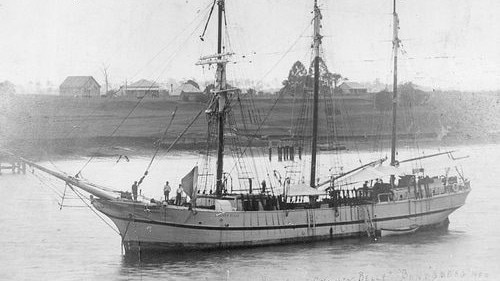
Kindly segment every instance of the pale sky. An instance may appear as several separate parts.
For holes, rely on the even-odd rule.
[[[0,0],[0,81],[9,80],[15,83],[40,82],[44,84],[48,79],[58,86],[67,75],[92,75],[102,84],[103,78],[101,71],[103,63],[109,67],[110,79],[113,84],[142,79],[165,81],[169,78],[207,80],[213,78],[213,71],[193,65],[199,56],[215,53],[214,35],[215,16],[212,20],[204,43],[200,38],[212,0]],[[405,53],[400,55],[400,81],[411,81],[432,88],[453,88],[463,90],[500,90],[500,0],[403,0],[397,2],[400,21],[400,35]],[[294,61],[301,60],[307,65],[310,59],[312,0],[226,0],[229,37],[236,64],[229,64],[228,71],[230,79],[248,79],[279,87]],[[324,55],[331,71],[340,73],[353,81],[373,81],[378,78],[382,83],[391,83],[392,0],[319,0],[323,15]]]

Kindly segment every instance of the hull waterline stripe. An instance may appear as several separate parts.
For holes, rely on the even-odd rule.
[[[187,228],[205,230],[234,231],[251,231],[260,230],[283,229],[287,229],[306,228],[310,227],[306,224],[296,225],[264,226],[248,227],[233,227],[197,225],[191,224],[182,224],[141,219],[125,218],[112,215],[106,213],[101,211],[102,213],[111,218],[117,219],[125,221],[130,221],[142,223],[160,225],[183,228]],[[404,219],[440,213],[450,211],[454,211],[460,207],[453,207],[450,208],[433,211],[422,213],[407,215],[393,217],[379,218],[375,218],[371,221],[378,222],[392,220]],[[315,227],[336,226],[340,225],[361,224],[365,224],[364,220],[357,220],[353,221],[346,221],[323,223],[317,223]]]

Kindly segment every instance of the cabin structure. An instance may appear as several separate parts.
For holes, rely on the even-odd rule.
[[[340,94],[345,95],[357,95],[366,94],[368,90],[367,89],[367,88],[356,82],[344,82],[338,87]]]
[[[91,76],[68,76],[62,83],[59,88],[59,93],[61,96],[84,97],[100,97],[100,89],[101,87],[97,81]]]

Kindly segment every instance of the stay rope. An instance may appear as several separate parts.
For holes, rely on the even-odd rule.
[[[278,102],[283,96],[283,92],[280,92],[277,97],[274,101],[271,107],[266,114],[263,119],[259,122],[257,127],[254,133],[250,138],[240,156],[244,155],[251,145],[253,141],[258,135],[263,126],[272,113]],[[260,80],[264,80],[279,64],[293,48],[299,41],[304,33],[309,29],[311,23],[309,23],[300,34],[298,37],[291,45],[287,50],[280,58],[263,76]],[[229,173],[232,173],[236,167],[236,164],[231,168]]]
[[[153,162],[157,155],[161,146],[161,144],[167,133],[175,117],[178,107],[176,106],[173,113],[168,125],[164,131],[162,135],[158,141],[155,151],[143,175],[140,180],[139,180],[137,185],[139,186],[148,174]]]
[[[115,232],[120,235],[120,232],[108,222],[105,220],[106,219],[97,213],[97,212],[92,206],[88,204],[86,200],[84,198],[83,194],[82,194],[73,187],[72,185],[68,184],[68,185],[70,188],[78,197],[93,213],[107,225]]]
[[[163,134],[159,140],[154,154],[148,165],[146,169],[146,173],[149,170],[152,165],[152,164],[158,153],[161,146],[161,144],[164,139],[165,138],[168,131],[171,126],[176,114],[178,107],[176,106],[172,114],[172,116],[170,120],[168,125],[164,131]]]
[[[170,64],[166,62],[166,68],[162,69],[160,74],[153,82],[149,88],[143,96],[139,98],[139,99],[134,106],[128,113],[113,130],[109,136],[114,136],[115,134],[121,127],[124,123],[132,114],[139,106],[146,97],[150,92],[150,91],[163,73],[165,72],[167,68]],[[167,62],[170,62],[174,58],[184,45],[184,43],[189,40],[187,39],[182,42],[179,48],[177,48],[175,52],[170,56]],[[95,157],[98,153],[90,157],[82,167],[76,174],[80,174]],[[200,21],[197,26],[193,30],[188,38],[198,29],[199,25],[201,25],[202,21]],[[100,152],[104,146],[102,145],[97,151]],[[190,23],[191,24],[195,22],[196,18]],[[174,42],[175,40],[170,41]]]
[[[166,153],[170,152],[170,151],[174,146],[184,135],[187,131],[194,123],[198,118],[205,110],[206,109],[201,109],[198,113],[184,129],[176,138],[170,145],[166,150],[165,154]],[[148,171],[152,164],[159,150],[160,145],[158,145],[154,155],[149,164],[146,170],[143,175],[137,183],[137,187],[138,186],[143,182],[144,178],[148,175]],[[165,135],[169,128],[175,116],[176,108],[173,114],[170,122],[169,125],[164,132],[164,136]]]

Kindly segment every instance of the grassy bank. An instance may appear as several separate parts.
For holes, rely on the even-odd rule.
[[[145,99],[139,103],[137,99],[88,99],[53,96],[20,95],[3,98],[0,108],[0,141],[3,146],[28,151],[47,151],[58,154],[64,154],[82,150],[89,151],[98,147],[109,149],[115,146],[136,147],[142,149],[151,149],[162,134],[170,119],[173,111],[177,106],[177,113],[164,141],[165,145],[171,143],[200,111],[206,108],[206,104],[181,102],[174,98],[164,99]],[[420,106],[401,108],[398,115],[398,131],[402,139],[424,139],[432,141],[438,139],[440,143],[497,142],[500,134],[500,98],[498,93],[477,94],[465,93],[440,93],[434,92],[427,104]],[[387,142],[391,129],[391,112],[377,112],[370,96],[336,98],[334,102],[336,114],[332,117],[335,123],[335,135],[339,143],[349,146],[355,143],[371,148],[373,142]],[[254,136],[260,139],[278,139],[289,136],[301,110],[302,102],[289,97],[275,102],[275,97],[260,97],[252,100],[233,101],[233,114],[239,125],[238,130],[240,135]],[[176,149],[199,149],[204,147],[207,129],[205,117],[203,113],[178,144]],[[326,141],[330,131],[327,122],[323,121],[320,125],[320,141]],[[320,101],[320,119],[325,120],[326,113],[324,101]],[[268,140],[258,140],[251,142],[255,145],[266,145]],[[304,118],[305,123],[310,122],[309,118]],[[306,129],[303,134],[311,134]]]

